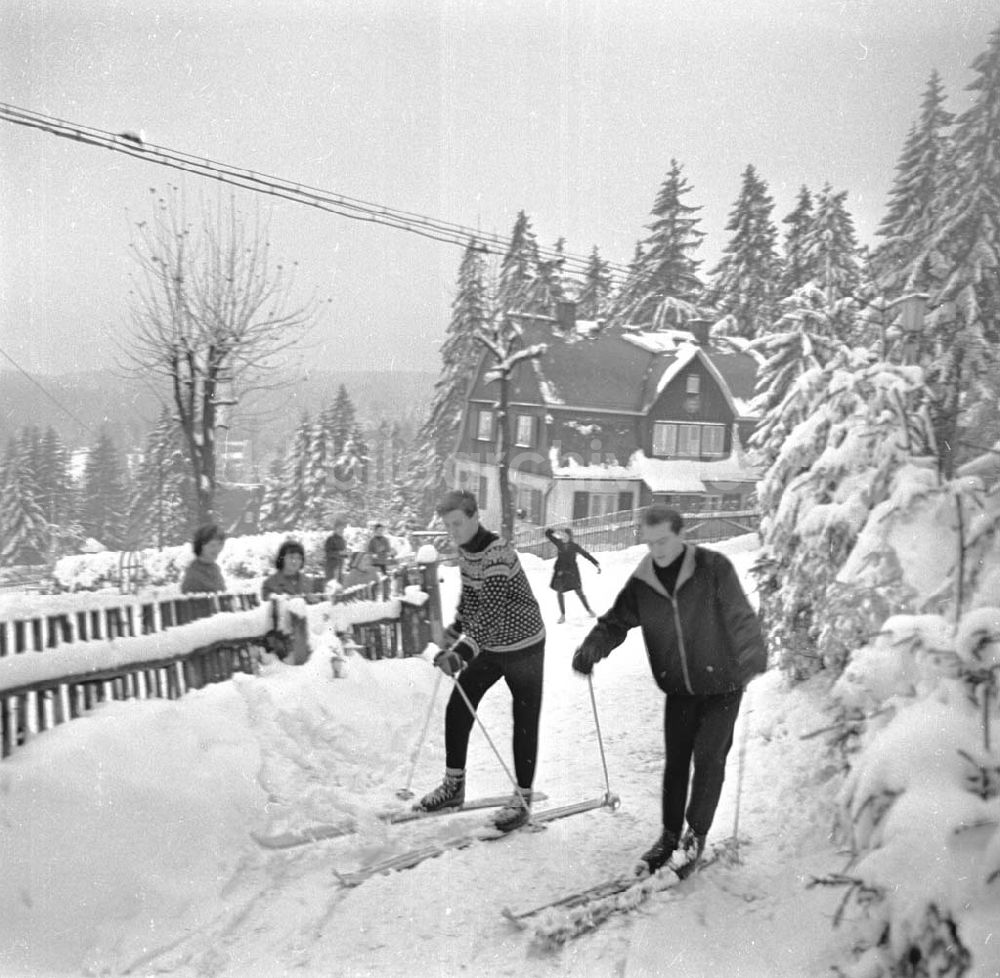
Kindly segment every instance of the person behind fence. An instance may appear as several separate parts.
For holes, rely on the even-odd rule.
[[[265,579],[262,586],[262,596],[265,600],[274,595],[312,595],[314,588],[312,579],[303,572],[305,561],[305,552],[302,543],[292,539],[287,539],[280,545],[274,562],[277,571]]]
[[[365,551],[352,554],[350,560],[349,568],[342,578],[343,589],[347,590],[362,585],[373,585],[379,583],[380,575],[373,565],[371,554]]]
[[[538,744],[538,729],[542,698],[545,634],[540,611],[514,547],[480,525],[476,498],[470,491],[454,490],[444,496],[436,510],[458,552],[461,588],[455,622],[446,629],[447,646],[434,657],[435,665],[456,682],[445,712],[446,769],[442,784],[422,798],[415,808],[428,811],[462,807],[465,796],[465,774],[469,738],[474,719],[472,711],[492,686],[503,678],[512,695],[514,772],[517,784],[510,800],[495,816],[494,823],[502,831],[510,831],[524,824],[530,817]]]
[[[340,582],[347,553],[347,544],[343,534],[347,522],[344,517],[340,516],[334,519],[333,531],[324,542],[324,569],[326,581],[334,580]]]
[[[586,550],[573,540],[572,530],[567,527],[557,531],[550,528],[545,529],[544,534],[555,546],[557,551],[550,587],[556,591],[560,614],[558,623],[565,623],[565,603],[564,594],[569,591],[574,591],[590,617],[595,617],[582,590],[582,584],[577,563],[577,555],[582,556],[593,564],[600,574],[600,563]]]
[[[226,538],[224,531],[217,524],[208,523],[197,528],[192,541],[192,546],[195,556],[186,568],[180,586],[181,593],[198,593],[225,592],[227,588],[221,569],[217,562]]]
[[[384,526],[376,523],[373,528],[373,535],[369,541],[367,549],[372,559],[372,563],[382,574],[386,574],[388,566],[394,556],[392,545],[384,533]]]
[[[573,670],[585,675],[624,641],[630,629],[640,627],[654,679],[666,695],[664,714],[665,762],[662,785],[662,828],[659,838],[639,859],[636,872],[656,872],[680,846],[680,859],[686,863],[700,858],[720,799],[728,754],[744,688],[751,679],[766,668],[766,651],[758,618],[747,599],[732,563],[723,554],[684,542],[681,514],[663,504],[653,504],[643,512],[639,534],[649,551],[631,575],[608,612],[601,616],[572,658]]]

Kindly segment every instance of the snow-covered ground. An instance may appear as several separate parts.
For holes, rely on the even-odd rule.
[[[0,764],[0,974],[8,978],[63,975],[288,976],[644,976],[754,978],[821,976],[847,957],[847,937],[829,924],[843,893],[806,886],[811,877],[844,868],[829,835],[838,776],[823,763],[822,737],[801,739],[826,724],[815,688],[787,686],[774,671],[754,681],[748,692],[713,837],[723,839],[733,831],[740,742],[746,746],[739,824],[741,866],[716,864],[684,885],[554,952],[542,952],[500,916],[502,907],[526,908],[624,871],[658,834],[663,702],[650,677],[637,632],[593,674],[612,787],[623,801],[619,812],[595,811],[553,823],[545,830],[472,846],[348,890],[340,887],[333,870],[350,870],[430,839],[446,839],[485,822],[474,812],[409,825],[385,826],[373,813],[399,803],[434,685],[435,670],[423,659],[372,662],[350,657],[346,678],[334,679],[325,654],[298,668],[275,663],[260,678],[240,676],[172,701],[111,703],[39,737]],[[549,628],[538,787],[554,805],[600,796],[605,789],[587,683],[570,670],[571,653],[591,623],[570,595],[568,623],[557,626],[550,562],[524,558]],[[265,850],[251,837],[348,817],[357,820],[357,833],[288,850]],[[583,566],[584,587],[597,611],[606,608],[642,552],[601,554],[602,576]],[[506,776],[479,730],[473,732],[468,781],[470,796],[507,792]],[[437,784],[443,769],[443,684],[413,785],[419,793]],[[480,716],[509,761],[510,698],[502,684],[486,695]],[[752,537],[720,544],[744,575],[754,555]],[[443,569],[446,615],[457,595],[457,570]]]

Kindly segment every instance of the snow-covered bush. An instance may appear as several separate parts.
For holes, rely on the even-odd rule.
[[[836,584],[838,571],[849,557],[870,513],[895,490],[898,472],[933,452],[933,438],[925,411],[926,393],[920,368],[873,362],[866,351],[855,351],[837,358],[825,368],[807,371],[793,385],[778,411],[788,416],[788,425],[772,424],[773,431],[787,431],[758,490],[762,513],[761,536],[765,546],[759,567],[763,618],[771,648],[777,651],[779,664],[794,677],[802,678],[823,667],[839,671],[850,649],[857,645],[857,622],[874,620],[875,628],[891,607],[875,599],[865,615],[843,615],[845,597]]]
[[[291,538],[301,542],[306,552],[306,574],[322,574],[324,569],[324,542],[329,533],[325,531],[307,531],[300,533],[270,532],[252,536],[232,537],[227,539],[219,559],[219,565],[226,579],[235,583],[257,580],[273,572],[275,555],[284,540]],[[122,554],[114,550],[95,554],[80,554],[61,558],[56,564],[53,575],[64,590],[77,591],[119,587]],[[178,583],[194,555],[190,543],[184,545],[139,551],[138,555],[141,568],[140,583],[146,587],[163,587]],[[364,528],[348,527],[344,534],[349,550],[365,550],[371,533]],[[397,557],[406,557],[413,551],[405,538],[388,537]]]
[[[983,606],[964,614],[956,627],[939,615],[896,616],[888,620],[872,642],[856,651],[832,693],[844,712],[868,716],[839,799],[841,828],[852,858],[847,870],[828,881],[846,884],[863,914],[856,924],[857,961],[841,973],[849,978],[880,978],[899,975],[963,976],[974,966],[976,951],[989,944],[1000,904],[1000,759],[997,734],[1000,675],[1000,608]],[[927,872],[913,873],[914,859],[927,866]]]

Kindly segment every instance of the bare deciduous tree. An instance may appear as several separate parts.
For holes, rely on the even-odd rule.
[[[258,211],[250,222],[239,212],[234,198],[202,207],[201,223],[193,225],[186,220],[183,195],[173,186],[166,196],[156,196],[151,220],[137,223],[131,248],[138,267],[130,294],[131,334],[123,351],[132,370],[143,379],[166,382],[174,419],[182,434],[195,483],[200,523],[215,517],[216,465],[215,433],[227,408],[236,406],[249,392],[273,386],[281,354],[300,341],[317,314],[313,298],[299,306],[291,301],[293,277],[286,267],[272,260],[266,225]]]

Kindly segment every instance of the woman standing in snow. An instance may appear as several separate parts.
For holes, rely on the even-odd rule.
[[[265,600],[274,595],[312,595],[314,587],[312,579],[302,572],[305,561],[305,553],[302,544],[295,540],[289,539],[281,543],[275,559],[276,572],[265,579],[262,586],[262,596]]]
[[[572,532],[569,527],[557,532],[548,527],[544,532],[546,537],[556,546],[557,553],[550,587],[557,592],[560,615],[558,623],[565,622],[565,609],[564,592],[574,591],[590,617],[595,617],[582,590],[582,584],[576,560],[578,554],[591,562],[597,569],[598,575],[601,571],[599,563],[592,555],[573,540]]]
[[[226,591],[226,583],[217,562],[225,541],[225,532],[215,524],[204,524],[196,530],[192,543],[195,558],[187,566],[180,587],[181,593],[209,593]]]

